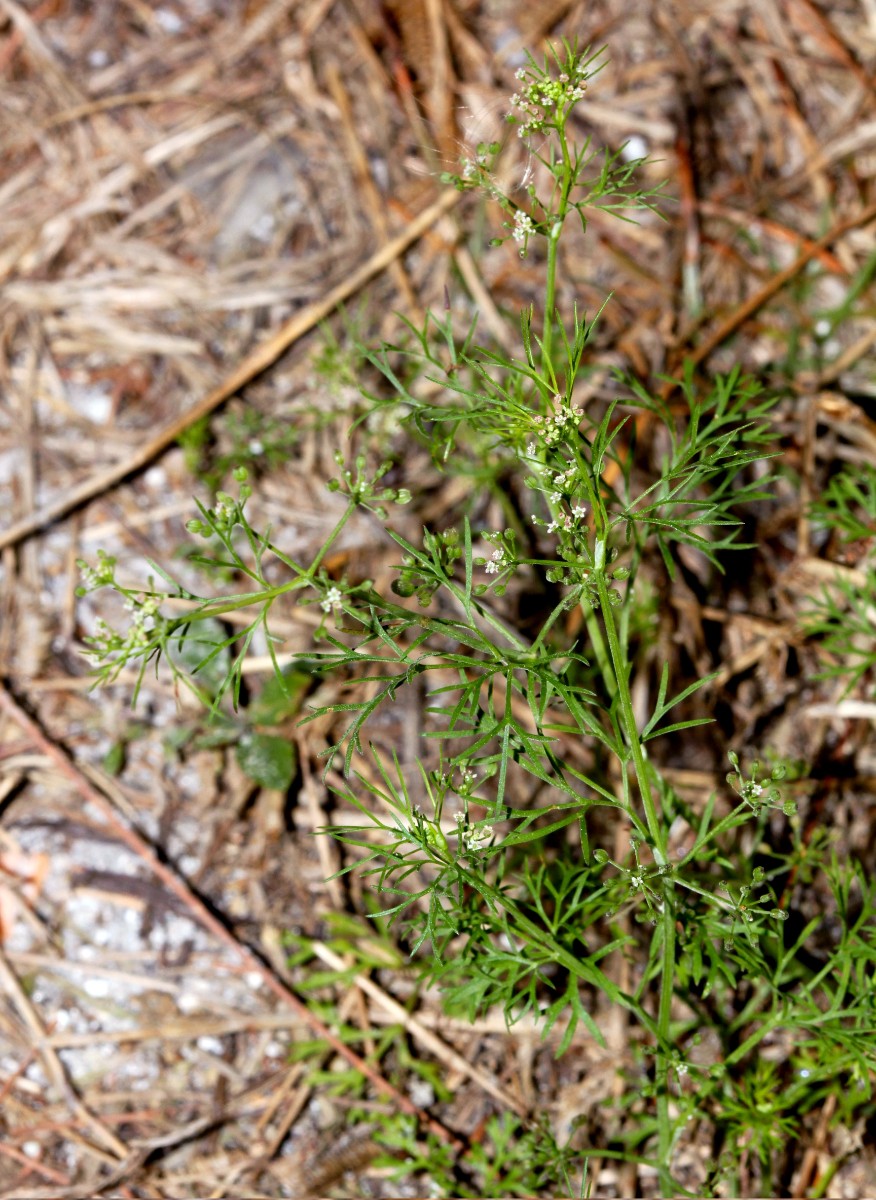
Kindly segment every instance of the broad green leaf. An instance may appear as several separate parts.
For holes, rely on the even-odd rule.
[[[293,744],[284,737],[247,731],[238,742],[236,756],[238,763],[247,776],[263,787],[281,791],[288,790],[294,776],[296,764]]]

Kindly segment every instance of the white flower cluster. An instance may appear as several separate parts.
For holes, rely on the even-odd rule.
[[[564,494],[570,493],[574,488],[578,472],[577,466],[574,464],[565,471],[555,473],[553,477],[553,485],[557,493]]]
[[[586,508],[580,504],[573,507],[571,514],[568,512],[562,512],[558,513],[556,519],[547,525],[547,532],[550,533],[558,531],[572,532],[576,520],[580,521],[586,517]]]
[[[164,597],[148,596],[128,597],[124,604],[124,609],[132,614],[131,626],[128,631],[126,643],[133,648],[145,646],[150,640],[150,636],[155,628],[160,604]]]
[[[558,406],[552,416],[536,415],[533,421],[536,433],[542,437],[547,445],[554,445],[559,441],[566,427],[570,425],[576,429],[583,415],[583,411],[580,407],[568,405],[563,403],[560,396],[556,395],[553,402]]]
[[[149,646],[156,628],[161,621],[158,611],[164,596],[145,596],[127,597],[123,607],[132,615],[131,624],[124,636],[109,626],[105,620],[99,619],[96,623],[94,635],[87,639],[89,646],[88,654],[97,659],[103,659],[116,652],[123,659]]]
[[[578,472],[577,466],[573,464],[566,471],[555,473],[552,478],[553,491],[548,494],[550,503],[556,507],[575,491]],[[584,520],[587,515],[587,507],[580,503],[573,503],[570,511],[559,511],[554,519],[546,526],[548,534],[559,531],[571,533],[576,523]],[[535,524],[543,524],[534,514],[532,519]]]
[[[458,828],[458,834],[461,844],[467,851],[476,852],[486,848],[493,836],[494,831],[492,826],[486,825],[476,828],[464,826],[466,818],[460,812],[456,817]]]
[[[476,561],[478,565],[482,567],[488,575],[510,575],[516,569],[517,559],[515,536],[512,530],[484,532],[482,536],[487,543],[491,544],[493,548],[489,559],[485,560],[479,557]]]
[[[470,828],[465,830],[463,834],[463,840],[467,850],[476,852],[486,848],[493,837],[493,827],[486,825],[479,828]]]
[[[510,97],[511,109],[507,115],[510,120],[519,121],[518,136],[524,138],[529,133],[542,131],[550,120],[564,113],[573,105],[583,98],[586,91],[584,72],[576,68],[571,75],[564,71],[554,80],[521,68],[516,73],[516,78],[524,85],[519,93],[515,93]]]
[[[126,643],[126,639],[108,625],[102,618],[97,620],[94,634],[86,639],[89,648],[85,653],[98,660],[105,658],[110,654],[123,648]]]
[[[320,606],[325,613],[341,608],[342,603],[342,594],[339,588],[332,586],[327,590]]]
[[[573,527],[573,520],[571,514],[562,512],[557,515],[556,519],[550,522],[547,526],[547,532],[551,533],[559,531],[571,532]],[[533,521],[537,523],[537,518],[533,514]]]
[[[535,231],[535,226],[530,216],[523,211],[519,209],[515,212],[514,219],[514,225],[512,229],[512,238],[520,244],[525,244],[527,240]]]

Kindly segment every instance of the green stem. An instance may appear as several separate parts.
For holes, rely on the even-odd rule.
[[[297,578],[271,587],[218,600],[208,600],[203,602],[201,607],[196,609],[179,620],[189,622],[210,618],[258,604],[271,603],[279,597],[289,592],[311,584],[315,573],[326,554],[340,534],[358,505],[350,503],[314,559],[307,571],[301,571]]]
[[[592,649],[604,681],[609,688],[613,688],[614,678],[607,649],[601,628],[592,605],[585,599],[581,603],[589,638],[589,643]]]
[[[667,865],[668,859],[665,835],[654,799],[648,766],[634,715],[627,664],[615,622],[605,569],[606,542],[601,538],[596,543],[595,568],[592,578],[596,584],[611,661],[615,695],[620,707],[624,732],[631,753],[655,860],[659,866]],[[672,881],[665,876],[662,880],[663,921],[663,938],[660,993],[656,1034],[657,1042],[656,1065],[658,1146],[658,1167],[661,1191],[664,1196],[672,1196],[676,1191],[671,1172],[671,1160],[673,1133],[670,1109],[671,1059],[664,1048],[670,1044],[672,999],[675,974],[675,911]]]
[[[322,561],[358,506],[358,501],[350,500],[345,511],[321,548],[306,573],[311,580]]]
[[[664,1196],[673,1196],[677,1190],[671,1175],[672,1123],[669,1107],[671,1076],[671,1065],[669,1057],[659,1048],[669,1044],[671,1028],[671,1008],[673,993],[675,958],[675,916],[670,880],[663,879],[663,937],[661,983],[657,1027],[658,1046],[656,1068],[657,1078],[658,1166],[661,1190]]]
[[[667,859],[664,833],[659,818],[651,787],[650,775],[635,719],[629,684],[628,669],[618,635],[609,594],[609,589],[602,564],[597,562],[593,577],[597,587],[616,688],[616,696],[620,703],[624,731],[631,754],[656,862],[660,866],[666,865]]]
[[[556,312],[556,284],[559,241],[565,219],[569,209],[569,198],[574,182],[574,168],[570,157],[565,134],[565,116],[555,125],[562,157],[562,178],[557,212],[546,214],[546,219],[550,224],[547,234],[548,248],[546,271],[545,305],[543,319],[542,350],[542,375],[546,382],[550,379],[553,330]]]
[[[556,279],[559,233],[562,226],[562,220],[558,215],[554,220],[554,225],[548,236],[547,279],[542,339],[542,375],[547,383],[549,377],[549,365],[551,361],[553,327],[556,301]]]

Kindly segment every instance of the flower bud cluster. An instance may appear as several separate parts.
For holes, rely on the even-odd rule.
[[[477,145],[475,157],[464,156],[459,160],[460,168],[459,174],[446,173],[442,175],[442,182],[454,185],[459,191],[474,189],[481,190],[492,197],[503,200],[504,198],[496,184],[493,174],[493,167],[495,160],[501,149],[500,142],[483,143]]]
[[[459,826],[459,834],[461,843],[465,850],[471,853],[477,853],[487,849],[494,835],[494,828],[490,825],[485,825],[478,827],[464,827],[464,817],[459,813],[457,819]]]
[[[752,889],[763,885],[765,880],[765,870],[761,867],[756,867],[753,872],[751,885],[742,885],[738,890],[738,898],[734,899],[730,885],[723,880],[717,884],[717,890],[727,896],[727,903],[733,913],[734,919],[730,934],[724,941],[725,950],[732,950],[734,945],[733,936],[737,920],[741,921],[750,945],[757,945],[757,928],[758,918],[766,916],[776,921],[784,921],[788,919],[788,912],[778,907],[766,907],[774,902],[768,890],[759,896],[751,896]]]
[[[727,782],[740,797],[755,813],[759,813],[764,809],[776,809],[791,817],[796,811],[796,804],[791,800],[784,800],[775,784],[785,777],[786,771],[783,765],[778,765],[771,770],[769,780],[761,782],[759,778],[760,764],[756,761],[751,764],[747,779],[741,773],[738,756],[731,751],[728,756],[735,770],[727,775]]]
[[[421,607],[427,607],[436,591],[440,588],[443,578],[452,576],[457,561],[462,557],[463,551],[458,532],[454,527],[441,532],[435,533],[427,531],[424,535],[424,549],[432,557],[432,566],[409,554],[403,555],[398,577],[391,584],[392,591],[404,599],[415,595]]]
[[[366,471],[367,460],[364,454],[357,455],[354,464],[354,469],[344,468],[344,456],[339,449],[333,456],[337,465],[343,468],[341,478],[329,480],[326,485],[329,491],[345,494],[354,502],[374,513],[380,520],[385,520],[389,514],[383,504],[392,503],[403,505],[410,502],[412,495],[408,488],[377,488],[380,479],[390,471],[393,464],[389,461],[383,461],[370,478]]]
[[[98,560],[96,565],[92,567],[83,558],[76,561],[83,580],[83,586],[77,589],[77,595],[81,596],[105,586],[109,586],[115,583],[115,576],[116,558],[108,555],[102,550],[98,550],[97,555]]]
[[[612,859],[608,852],[600,848],[594,849],[592,856],[594,862],[599,866],[609,865],[616,870],[628,889],[628,899],[638,900],[640,892],[653,924],[655,914],[663,911],[664,902],[658,888],[655,884],[661,877],[671,874],[674,868],[671,864],[665,864],[659,867],[646,868],[639,862],[638,847],[641,841],[633,834],[630,841],[635,863],[630,867]]]
[[[460,780],[459,784],[455,790],[462,796],[469,796],[477,783],[478,773],[464,765],[459,768]],[[462,820],[461,814],[456,820]]]
[[[233,470],[233,477],[240,485],[238,499],[223,491],[217,491],[214,504],[206,513],[206,521],[195,518],[186,523],[187,531],[207,539],[215,534],[225,538],[237,525],[246,523],[243,515],[246,502],[252,494],[252,488],[247,484],[248,472],[243,466]]]
[[[532,133],[543,131],[546,127],[564,119],[573,106],[584,97],[586,90],[586,70],[571,61],[554,79],[546,72],[534,67],[518,69],[515,76],[522,85],[519,92],[515,92],[510,98],[511,108],[507,115],[508,120],[518,125],[518,136],[522,138]]]

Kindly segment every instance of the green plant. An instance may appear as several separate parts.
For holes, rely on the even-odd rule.
[[[189,471],[214,490],[224,481],[233,468],[244,466],[251,469],[270,470],[286,461],[300,440],[301,434],[300,422],[281,421],[248,406],[240,410],[232,408],[222,416],[222,438],[214,438],[209,419],[204,417],[184,431],[178,439]]]
[[[233,713],[215,712],[208,724],[200,721],[175,727],[166,738],[167,750],[177,753],[190,748],[196,750],[208,748],[233,747],[238,767],[258,786],[280,791],[287,791],[294,779],[297,763],[294,743],[282,731],[282,727],[299,716],[304,696],[313,679],[307,672],[287,668],[280,677],[272,676],[257,695],[250,700],[245,709]],[[217,640],[224,636],[216,623]]]
[[[832,477],[821,496],[810,507],[810,516],[816,526],[838,535],[843,549],[856,551],[861,560],[858,569],[837,564],[833,580],[811,599],[803,614],[803,628],[808,635],[819,639],[824,659],[822,677],[846,679],[845,696],[876,670],[876,469],[866,464],[856,469],[845,468]]]
[[[238,469],[239,498],[221,492],[188,528],[219,547],[204,563],[234,571],[250,588],[217,598],[194,596],[153,563],[167,590],[122,587],[109,558],[86,570],[85,587],[115,586],[134,611],[126,634],[102,627],[89,643],[102,679],[164,655],[179,678],[198,690],[198,677],[227,655],[223,677],[208,697],[217,711],[226,693],[238,700],[242,662],[258,630],[272,647],[269,613],[281,595],[323,609],[310,670],[344,672],[368,686],[360,697],[323,708],[342,726],[326,757],[348,777],[338,796],[362,815],[329,831],[352,849],[348,867],[368,879],[425,977],[439,982],[452,1009],[471,1017],[498,1003],[510,1022],[529,1012],[568,1049],[580,1028],[599,1041],[605,1006],[626,1009],[641,1060],[636,1082],[637,1124],[608,1146],[577,1148],[578,1164],[597,1154],[653,1163],[664,1195],[678,1194],[673,1158],[691,1119],[709,1122],[723,1142],[728,1171],[739,1170],[739,1127],[751,1125],[764,1180],[770,1177],[779,1134],[807,1105],[762,1107],[773,1078],[756,1065],[760,1046],[779,1032],[807,1052],[822,1087],[838,1060],[858,1079],[869,1078],[876,1056],[859,1035],[872,1015],[873,885],[862,875],[837,874],[836,897],[852,886],[867,913],[854,944],[845,941],[807,959],[799,953],[814,927],[790,939],[783,887],[800,864],[772,849],[775,828],[786,829],[800,861],[808,861],[778,763],[765,775],[729,751],[728,790],[692,806],[678,798],[660,764],[664,741],[708,723],[700,703],[713,675],[671,690],[668,660],[652,680],[647,631],[656,588],[672,584],[680,548],[720,573],[726,553],[742,547],[740,510],[770,498],[762,463],[772,454],[771,399],[735,370],[702,387],[688,371],[671,405],[637,381],[615,377],[611,396],[582,401],[579,387],[590,375],[599,325],[575,309],[559,313],[560,247],[570,217],[586,229],[590,207],[625,213],[653,209],[656,193],[636,188],[637,163],[575,143],[571,117],[599,66],[598,57],[564,42],[540,65],[530,58],[509,118],[530,148],[534,169],[522,204],[503,191],[493,170],[498,145],[481,146],[453,182],[485,193],[505,213],[504,232],[521,250],[544,249],[544,302],[522,314],[519,359],[476,344],[473,324],[459,332],[452,312],[408,327],[404,343],[364,353],[385,388],[367,396],[374,412],[401,403],[410,435],[428,446],[442,469],[480,480],[496,495],[506,477],[531,492],[527,515],[504,493],[505,527],[476,532],[465,513],[460,527],[426,530],[418,542],[388,528],[401,556],[390,595],[366,580],[335,579],[326,568],[327,555],[358,508],[389,522],[392,507],[412,500],[392,459],[374,462],[364,436],[350,466],[341,452],[330,490],[344,502],[334,530],[309,564],[294,561],[249,523],[247,472]],[[430,681],[425,748],[417,780],[368,742],[370,718],[418,680]],[[212,640],[197,637],[205,622],[249,606],[257,615],[241,630]],[[476,1195],[536,1186],[532,1173],[511,1179],[510,1166],[492,1175],[480,1170]],[[517,622],[513,599],[521,581],[539,590],[539,621]],[[721,1051],[705,1066],[694,1052],[702,1028],[713,1031]],[[538,1165],[560,1186],[570,1170],[565,1152]],[[620,986],[610,964],[623,954],[634,965],[629,986]],[[633,702],[637,680],[652,700],[644,717]],[[182,643],[196,654],[185,672],[173,650]],[[579,610],[581,640],[567,636],[565,621]],[[434,1159],[438,1187],[460,1187]],[[438,398],[422,398],[422,379],[442,388]]]
[[[507,1113],[486,1120],[482,1137],[457,1157],[432,1134],[420,1135],[413,1120],[401,1116],[383,1122],[375,1140],[387,1153],[374,1164],[394,1170],[392,1177],[426,1182],[430,1195],[479,1198],[484,1196],[527,1197],[553,1192],[558,1182],[566,1194],[586,1197],[589,1193],[586,1164],[581,1183],[576,1187],[572,1182],[579,1168],[571,1148],[557,1146],[550,1130],[542,1120],[526,1127],[519,1119]]]

